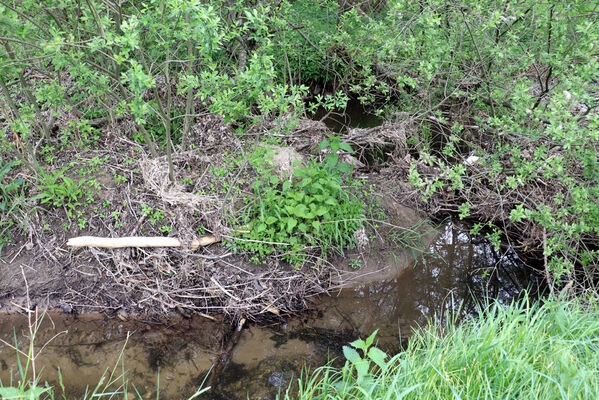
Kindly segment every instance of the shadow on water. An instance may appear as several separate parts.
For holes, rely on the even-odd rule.
[[[370,128],[378,126],[384,122],[383,118],[371,113],[356,99],[350,99],[347,104],[346,108],[341,113],[333,112],[328,112],[323,109],[319,109],[311,118],[315,120],[320,120],[324,118],[323,122],[331,130],[335,132],[343,132],[349,128]]]
[[[331,358],[342,359],[341,346],[360,336],[364,337],[379,328],[378,343],[386,351],[397,352],[405,345],[413,328],[426,323],[430,318],[458,313],[460,317],[476,316],[478,306],[488,295],[504,304],[519,296],[523,288],[537,286],[533,276],[511,249],[496,251],[486,239],[470,236],[462,225],[449,222],[441,228],[439,236],[428,248],[429,253],[395,279],[365,284],[318,300],[313,311],[269,327],[251,326],[244,331],[232,354],[231,362],[219,377],[216,387],[203,398],[212,399],[272,399],[280,389],[285,389],[294,378],[300,375],[304,367],[321,365]],[[161,399],[184,398],[196,389],[218,355],[223,342],[224,330],[222,324],[200,318],[166,321],[165,327],[110,319],[98,315],[77,317],[51,314],[45,318],[37,344],[42,345],[57,332],[68,329],[70,333],[59,336],[46,347],[36,363],[46,381],[57,382],[57,366],[60,366],[69,398],[81,397],[87,386],[94,387],[104,371],[113,367],[124,344],[128,332],[133,332],[124,351],[124,363],[129,380],[144,398],[155,398],[156,383],[159,375]],[[0,316],[0,338],[13,343],[13,330],[21,348],[26,346],[27,325],[24,316]],[[0,344],[0,379],[5,383],[18,381],[15,351]]]

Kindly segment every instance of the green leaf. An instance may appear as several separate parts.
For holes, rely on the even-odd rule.
[[[295,170],[293,174],[294,177],[298,177],[299,178],[308,176],[309,170],[308,172],[308,168],[300,168],[296,170]]]
[[[285,205],[284,207],[288,214],[290,215],[294,214],[295,207],[294,207],[290,205]]]
[[[317,232],[320,230],[321,225],[319,221],[314,221],[313,220],[312,225]]]
[[[49,390],[49,388],[46,388],[35,386],[27,390],[24,394],[24,399],[36,400],[40,398],[42,394],[43,394]]]
[[[278,218],[277,218],[273,216],[268,216],[265,221],[267,225],[271,225],[278,221]]]
[[[333,154],[336,154],[337,152],[340,148],[340,143],[338,139],[332,141],[330,147]]]
[[[291,182],[289,181],[285,181],[282,186],[283,193],[284,192],[285,192],[289,190],[291,186]]]
[[[310,190],[314,193],[316,191],[323,191],[324,189],[323,185],[318,182],[316,182],[311,185]]]
[[[362,381],[368,374],[368,372],[370,365],[369,361],[364,359],[360,359],[355,362],[354,365],[358,374],[358,381]]]
[[[299,217],[304,218],[307,210],[305,205],[303,204],[299,204],[295,207],[294,211],[294,214]]]
[[[368,348],[374,343],[374,339],[375,339],[377,332],[378,334],[378,329],[377,329],[367,338],[365,342],[366,342],[366,348]]]
[[[260,180],[256,180],[253,184],[252,187],[254,190],[258,190],[260,187],[264,185],[264,182]]]
[[[375,363],[380,367],[383,368],[387,365],[386,364],[385,359],[389,356],[384,352],[376,347],[371,347],[368,352],[368,357]]]
[[[259,233],[265,231],[267,227],[268,226],[264,223],[259,223],[255,230],[255,233]]]
[[[360,360],[362,360],[357,351],[354,349],[348,346],[343,346],[343,353],[346,359],[352,363],[354,363],[354,364]]]
[[[7,172],[14,166],[19,164],[19,162],[17,161],[10,161],[4,166],[0,169],[0,179],[2,179]]]
[[[366,344],[362,339],[358,339],[350,343],[351,346],[357,349],[364,350],[367,348]]]
[[[300,192],[294,193],[293,197],[298,203],[303,201],[305,196],[305,192],[301,191]]]
[[[325,158],[325,164],[327,168],[333,168],[337,165],[338,161],[338,156],[335,154],[327,154]]]
[[[318,147],[318,151],[322,150],[330,146],[330,141],[328,139],[324,139],[319,145]]]
[[[3,398],[13,398],[18,399],[22,398],[23,394],[23,393],[19,388],[11,387],[2,387],[4,388],[0,388],[0,396]]]
[[[276,185],[280,182],[277,176],[276,175],[272,175],[272,177],[271,175],[269,181],[271,185]]]
[[[352,172],[352,167],[347,163],[339,163],[337,166],[337,168],[340,172],[349,174],[350,173]]]
[[[324,206],[319,206],[315,212],[315,213],[317,216],[321,216],[325,215],[328,211],[328,208]]]
[[[329,187],[335,190],[342,190],[340,183],[337,180],[333,179],[329,182]]]
[[[294,218],[288,218],[287,221],[287,232],[290,233],[292,232],[293,228],[297,225],[298,221]]]
[[[308,177],[307,177],[303,179],[297,184],[298,187],[303,188],[310,184],[312,182],[312,178]]]
[[[344,150],[352,154],[354,153],[353,149],[352,148],[348,143],[344,142],[340,142],[339,145],[340,149]]]

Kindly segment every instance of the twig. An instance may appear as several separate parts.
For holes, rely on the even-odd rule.
[[[225,289],[214,277],[211,277],[211,282],[212,282],[224,293],[233,299],[239,302],[241,302],[241,299],[238,298]]]
[[[544,265],[545,275],[550,291],[551,297],[555,296],[554,295],[553,280],[550,273],[548,266],[548,259],[546,249],[547,236],[545,227],[543,227],[543,255]]]
[[[223,346],[223,350],[220,355],[216,361],[212,370],[212,373],[208,381],[208,386],[213,387],[216,380],[230,359],[231,352],[232,350],[239,340],[242,330],[245,324],[246,320],[245,318],[241,318],[236,328],[228,342]]]

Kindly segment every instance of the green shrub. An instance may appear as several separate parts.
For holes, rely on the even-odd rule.
[[[42,191],[32,199],[39,200],[41,204],[48,204],[57,207],[61,207],[65,206],[71,210],[81,205],[79,200],[84,196],[89,196],[88,188],[84,184],[84,178],[77,183],[71,178],[63,174],[68,169],[66,168],[49,173],[40,170],[40,176],[38,186]]]
[[[252,186],[254,196],[246,198],[247,208],[241,219],[243,225],[238,231],[249,231],[240,235],[233,245],[234,249],[250,251],[255,253],[253,260],[259,262],[265,255],[278,254],[285,260],[296,265],[303,262],[310,248],[319,248],[321,257],[326,257],[327,251],[333,249],[341,253],[344,247],[354,245],[354,233],[364,222],[364,204],[350,193],[351,185],[343,177],[345,173],[351,173],[352,169],[349,164],[340,162],[336,153],[338,149],[352,150],[347,144],[339,142],[338,138],[324,141],[320,148],[330,147],[331,151],[323,165],[313,161],[306,166],[296,169],[292,177],[282,180],[263,164],[258,165],[259,176]]]
[[[19,204],[18,200],[21,196],[21,190],[24,184],[24,179],[21,178],[9,180],[6,184],[4,181],[5,176],[9,173],[12,168],[18,166],[19,162],[15,161],[11,161],[0,168],[0,245],[0,253],[4,244],[8,243],[10,239],[9,230],[16,224],[14,216],[18,210]]]

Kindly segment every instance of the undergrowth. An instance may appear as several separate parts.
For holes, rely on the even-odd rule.
[[[20,191],[24,185],[24,179],[20,178],[11,179],[5,178],[12,168],[18,166],[19,162],[15,161],[10,161],[0,168],[0,247],[0,253],[1,253],[3,246],[10,241],[10,228],[17,224],[16,220],[16,216],[19,206]]]
[[[242,225],[238,230],[238,238],[231,244],[234,249],[254,252],[252,260],[258,264],[266,255],[276,254],[296,266],[304,262],[310,248],[319,249],[321,257],[325,258],[329,249],[342,253],[344,247],[352,247],[354,243],[354,232],[364,223],[364,204],[351,193],[352,184],[351,179],[352,166],[345,162],[340,162],[337,152],[342,150],[353,154],[352,148],[346,143],[340,142],[337,137],[331,136],[320,144],[319,150],[328,150],[324,164],[313,161],[304,166],[299,166],[289,177],[277,177],[264,149],[255,154],[249,162],[257,169],[258,177],[252,185],[253,196],[247,196],[244,200],[247,206],[239,221]]]

